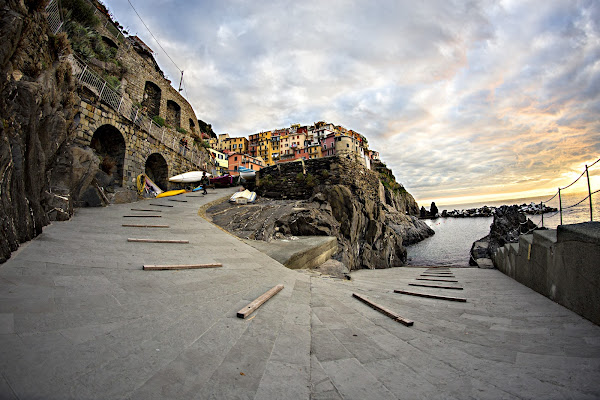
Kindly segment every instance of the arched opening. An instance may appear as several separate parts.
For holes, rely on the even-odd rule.
[[[161,93],[161,89],[157,85],[150,81],[146,81],[145,86],[143,99],[141,103],[144,112],[151,117],[159,116],[160,112]]]
[[[145,164],[145,174],[157,185],[163,190],[166,191],[168,186],[168,169],[167,162],[161,154],[157,153],[152,153],[148,158]]]
[[[124,163],[126,150],[125,141],[120,131],[112,125],[107,124],[101,126],[95,131],[91,141],[90,146],[100,158],[100,162],[99,169],[106,175],[102,186],[123,186]]]
[[[194,136],[195,134],[195,125],[193,120],[191,119],[189,119],[189,127],[190,131]]]
[[[167,100],[167,110],[166,121],[167,125],[171,126],[177,129],[181,127],[180,123],[181,115],[180,117],[181,111],[181,107],[175,102],[171,100]]]
[[[100,37],[105,44],[105,45],[116,50],[117,48],[118,50],[118,45],[112,40],[109,38],[105,36]]]

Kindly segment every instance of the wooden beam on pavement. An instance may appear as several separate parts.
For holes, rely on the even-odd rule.
[[[427,281],[445,282],[458,283],[458,280],[453,280],[439,279],[421,278],[416,278],[416,280]]]
[[[356,298],[369,306],[396,321],[401,323],[406,326],[411,326],[415,323],[413,321],[400,316],[400,315],[382,306],[375,303],[363,296],[353,292],[352,296]]]
[[[252,302],[247,306],[237,312],[237,317],[241,318],[245,318],[255,311],[257,309],[264,303],[284,288],[281,284],[274,287],[260,296]]]
[[[463,298],[450,297],[444,296],[434,295],[419,293],[411,292],[400,290],[394,290],[394,293],[396,293],[414,296],[443,300],[461,302],[466,302],[467,300]]]
[[[175,206],[162,204],[149,203],[149,205],[157,206],[166,207],[173,207]]]
[[[163,216],[159,215],[125,215],[122,217],[129,218],[127,217],[138,218],[159,218]]]
[[[186,244],[190,242],[187,240],[176,240],[156,239],[135,238],[128,238],[127,241],[129,242],[133,242],[154,243],[163,243],[182,244]]]
[[[455,276],[453,275],[448,275],[430,274],[422,274],[419,276],[424,277],[428,277],[445,278],[455,278]]]
[[[176,270],[195,269],[214,268],[218,267],[222,267],[222,263],[210,263],[208,264],[193,264],[171,265],[144,265],[142,270]]]
[[[463,290],[463,288],[461,287],[444,286],[440,285],[431,285],[414,283],[410,283],[407,285],[411,286],[424,287],[431,288],[448,289],[459,290]]]
[[[122,224],[123,227],[131,227],[150,228],[169,228],[169,225],[155,225],[137,224]]]
[[[131,211],[135,211],[150,212],[162,212],[162,210],[147,209],[143,209],[131,208]]]
[[[187,200],[170,199],[168,199],[168,200],[168,201],[181,202],[187,202]]]

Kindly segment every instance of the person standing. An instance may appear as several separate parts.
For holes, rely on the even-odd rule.
[[[209,182],[208,177],[206,174],[206,171],[203,171],[201,182],[203,189],[203,195],[206,195],[207,193],[207,189],[206,189]]]

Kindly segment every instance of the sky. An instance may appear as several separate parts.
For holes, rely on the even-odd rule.
[[[590,164],[600,158],[600,0],[510,0],[490,1],[484,0],[272,1],[236,1],[129,0],[161,45],[155,41],[126,0],[104,0],[105,4],[128,33],[137,35],[154,50],[157,61],[176,88],[179,84],[180,70],[184,70],[184,95],[193,107],[198,118],[211,124],[217,134],[228,133],[233,137],[324,120],[362,133],[394,174],[421,205],[433,200],[452,204],[552,194],[573,181]],[[591,169],[592,191],[600,189],[600,162]],[[582,180],[568,190],[587,191],[587,183]]]

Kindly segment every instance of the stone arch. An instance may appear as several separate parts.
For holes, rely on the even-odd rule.
[[[102,36],[101,38],[104,43],[109,47],[114,49],[118,49],[118,46],[113,40],[106,36]]]
[[[180,123],[181,117],[181,107],[175,101],[171,100],[167,100],[167,108],[166,123],[171,126],[177,129],[181,127]]]
[[[168,165],[164,157],[159,153],[153,153],[148,156],[145,165],[145,174],[157,185],[163,190],[166,191],[168,187]]]
[[[126,152],[126,145],[125,140],[121,132],[115,127],[109,124],[105,124],[96,129],[91,139],[90,146],[100,158],[100,162],[99,169],[104,172],[106,181],[101,186],[123,186],[125,156]]]
[[[190,131],[194,136],[195,134],[195,125],[194,121],[190,118],[189,121],[189,125]]]
[[[141,103],[142,107],[145,108],[146,113],[151,117],[158,116],[160,115],[161,91],[160,87],[154,83],[150,81],[146,81],[145,86],[144,92],[143,99]]]

